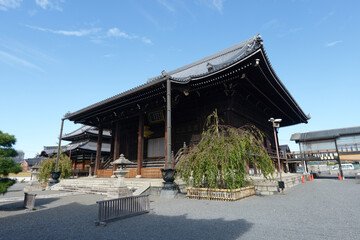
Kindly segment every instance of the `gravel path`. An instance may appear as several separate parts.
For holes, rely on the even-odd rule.
[[[360,203],[360,185],[358,180],[349,180],[341,181],[326,179],[321,179],[299,185],[289,190],[285,195],[267,196],[255,196],[235,202],[229,202],[198,200],[190,200],[183,198],[169,200],[151,196],[151,203],[152,213],[111,222],[105,227],[95,227],[94,222],[97,208],[95,202],[105,197],[100,195],[84,195],[68,196],[35,200],[39,210],[29,212],[21,208],[22,202],[0,203],[0,239],[308,239],[360,239]]]

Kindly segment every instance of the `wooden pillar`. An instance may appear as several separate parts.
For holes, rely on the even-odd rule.
[[[93,153],[91,153],[90,161],[89,165],[90,165],[89,175],[91,178],[92,174],[92,167],[91,166],[93,158]]]
[[[82,170],[85,170],[85,155],[83,152],[83,157]]]
[[[101,126],[99,126],[98,131],[97,149],[96,155],[95,164],[94,176],[97,176],[97,172],[99,168],[100,169],[101,150],[102,144],[103,127]]]
[[[306,174],[307,172],[306,164],[305,159],[305,155],[302,154],[301,142],[299,142],[299,144],[300,156],[302,160],[301,161],[303,169],[303,174]]]
[[[165,123],[164,124],[165,128],[164,143],[165,144],[164,149],[164,154],[165,158],[164,165],[164,169],[167,169],[167,144],[168,146],[167,141],[168,136],[167,131],[167,116],[164,116]]]
[[[144,139],[144,119],[143,114],[140,114],[139,117],[139,124],[138,135],[138,139],[137,164],[137,176],[135,177],[141,177],[141,170],[143,163],[143,157]]]
[[[116,130],[116,122],[115,125],[112,126],[111,134],[111,138],[110,151],[110,155],[108,156],[113,156],[114,152],[114,145]]]
[[[171,133],[172,129],[171,122],[172,118],[171,117],[171,83],[169,77],[167,80],[167,89],[166,100],[167,106],[166,104],[167,114],[167,119],[166,117],[167,125],[167,146],[166,159],[167,167],[170,168],[171,168],[171,160],[172,142],[172,137]]]
[[[120,144],[120,122],[118,122],[116,123],[115,132],[114,140],[113,144],[114,146],[113,161],[114,161],[119,158],[120,154],[119,152]],[[116,165],[113,165],[113,171],[117,170],[116,169]]]
[[[288,160],[287,154],[288,153],[284,152],[286,163],[286,173],[290,172]]]

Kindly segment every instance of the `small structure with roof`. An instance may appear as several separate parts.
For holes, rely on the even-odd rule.
[[[360,162],[360,127],[350,127],[346,128],[333,129],[300,133],[296,133],[292,135],[290,140],[294,141],[299,144],[299,148],[300,152],[288,155],[290,162],[302,161],[303,167],[307,161],[344,161],[349,161]]]

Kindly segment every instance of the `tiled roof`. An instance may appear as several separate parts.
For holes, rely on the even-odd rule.
[[[79,149],[93,151],[97,151],[97,144],[96,142],[92,142],[88,140],[88,141],[79,142],[75,143],[73,143],[66,145],[66,151],[71,151],[78,148]],[[102,143],[101,151],[104,152],[110,152],[111,145],[107,143]]]
[[[326,130],[309,132],[303,133],[296,133],[291,136],[290,140],[295,141],[301,141],[299,142],[306,141],[314,140],[329,139],[334,138],[346,135],[351,135],[360,134],[360,127],[350,127],[348,128],[343,128]]]
[[[172,71],[163,75],[148,79],[146,83],[121,93],[79,110],[73,113],[69,113],[65,115],[65,119],[70,119],[89,110],[94,109],[100,106],[122,98],[131,94],[147,88],[165,80],[165,76],[170,75],[170,80],[173,82],[187,82],[193,77],[197,77],[204,76],[222,69],[229,65],[242,59],[254,52],[262,46],[262,40],[259,34],[232,47],[226,49],[210,56]]]
[[[95,127],[84,125],[83,126],[70,133],[66,134],[61,138],[63,139],[70,138],[75,136],[79,136],[85,133],[90,133],[96,135],[98,135],[98,129]],[[111,137],[111,135],[109,131],[105,130],[103,130],[103,137]]]
[[[192,77],[200,77],[219,70],[229,65],[242,59],[248,55],[252,53],[262,46],[262,40],[260,34],[253,37],[236,45],[202,59],[195,62],[174,70],[167,73],[173,80],[182,81],[188,81]],[[164,76],[162,75],[153,78],[149,79],[148,82],[156,81]]]

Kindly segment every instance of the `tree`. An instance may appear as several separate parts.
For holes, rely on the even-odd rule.
[[[213,188],[234,189],[246,186],[252,181],[247,176],[246,165],[253,164],[259,169],[261,169],[265,178],[271,177],[274,170],[272,162],[263,144],[263,133],[254,126],[245,126],[240,128],[236,128],[229,126],[219,124],[219,120],[216,109],[212,114],[208,116],[206,126],[202,134],[202,138],[200,142],[195,148],[191,150],[190,154],[180,162],[177,171],[181,178],[185,180],[189,186],[191,184],[195,187],[206,187]]]
[[[11,158],[17,156],[17,154],[16,150],[11,147],[16,143],[16,138],[12,135],[7,134],[0,131],[0,174],[2,177],[0,180],[0,194],[2,194],[6,193],[8,188],[15,183],[15,180],[12,180],[8,178],[5,177],[7,177],[9,173],[18,173],[22,171],[22,167],[18,164],[14,162]]]
[[[56,154],[53,158],[46,159],[45,161],[41,163],[41,167],[38,178],[42,181],[47,182],[49,178],[51,172],[55,171],[56,160],[57,156]],[[65,154],[61,154],[60,157],[59,162],[58,169],[61,173],[60,178],[66,178],[70,176],[72,172],[72,164],[70,158]]]

